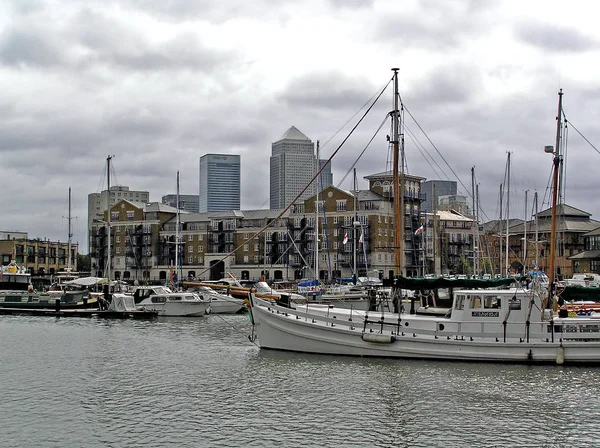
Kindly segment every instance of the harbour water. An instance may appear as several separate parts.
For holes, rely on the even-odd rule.
[[[365,359],[294,354],[260,350],[246,338],[251,331],[247,315],[211,316],[204,318],[161,318],[155,321],[116,321],[91,319],[0,316],[0,368],[2,432],[0,446],[5,447],[301,447],[486,447],[509,446],[553,447],[600,447],[600,368],[483,364]]]

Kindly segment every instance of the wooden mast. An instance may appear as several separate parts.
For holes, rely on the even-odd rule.
[[[560,172],[560,167],[562,160],[560,152],[560,147],[562,123],[562,89],[560,89],[559,94],[557,119],[556,138],[555,147],[553,151],[553,178],[552,201],[552,217],[551,224],[550,247],[549,272],[548,271],[549,283],[549,290],[548,303],[550,304],[554,294],[555,268],[556,227],[558,192],[558,180]],[[546,147],[545,152],[552,152],[550,147]]]
[[[401,208],[402,195],[401,191],[399,174],[400,168],[399,127],[399,107],[398,103],[399,98],[398,89],[398,68],[393,68],[394,76],[394,100],[393,98],[394,109],[392,113],[393,135],[393,184],[394,206],[394,221],[395,225],[394,240],[394,271],[395,275],[402,275],[402,245],[403,223]]]

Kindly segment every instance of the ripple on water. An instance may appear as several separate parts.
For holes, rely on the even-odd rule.
[[[130,447],[308,446],[349,447],[593,446],[600,430],[597,415],[600,409],[597,369],[364,359],[307,355],[258,350],[246,337],[250,330],[247,316],[214,316],[196,319],[162,318],[152,322],[5,316],[0,319],[0,379],[2,383],[3,447],[43,446]]]

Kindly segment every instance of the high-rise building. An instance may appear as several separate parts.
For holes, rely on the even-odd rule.
[[[457,195],[457,181],[439,180],[430,180],[421,182],[421,193],[425,195],[425,199],[421,204],[421,208],[422,212],[429,212],[440,205],[439,202],[439,197],[442,196]]]
[[[321,172],[319,178],[319,189],[322,190],[332,185],[333,185],[333,174],[331,168],[331,162],[325,166],[325,168]],[[319,170],[327,163],[327,159],[319,159]]]
[[[199,173],[199,213],[240,209],[240,174],[241,168],[240,155],[222,154],[205,154],[200,158]]]
[[[311,180],[316,172],[316,159],[314,151],[314,143],[293,125],[284,134],[281,138],[272,144],[272,154],[270,158],[270,209],[281,209],[289,205]],[[315,183],[312,183],[300,197],[299,201],[306,199],[314,195],[316,191]]]
[[[199,195],[185,195],[179,194],[179,209],[187,211],[191,213],[199,213]],[[162,203],[177,208],[177,194],[169,194],[162,197]]]

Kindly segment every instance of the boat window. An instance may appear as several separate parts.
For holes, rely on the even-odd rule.
[[[154,303],[163,303],[166,301],[166,297],[162,296],[152,296],[151,300],[153,304]]]
[[[472,295],[474,296],[469,296],[470,298],[470,308],[473,309],[477,309],[481,308],[481,298],[480,296]]]
[[[519,299],[515,296],[511,298],[509,303],[511,311],[512,310],[520,310],[521,308],[521,299]]]
[[[170,300],[173,301],[181,301],[182,299],[182,297],[180,296],[174,296],[170,297]]]
[[[459,310],[463,310],[464,309],[465,297],[466,296],[460,295],[456,297],[455,305],[455,309]]]
[[[501,301],[500,297],[494,296],[485,296],[484,299],[484,308],[489,309],[495,309],[500,308],[500,305]]]

